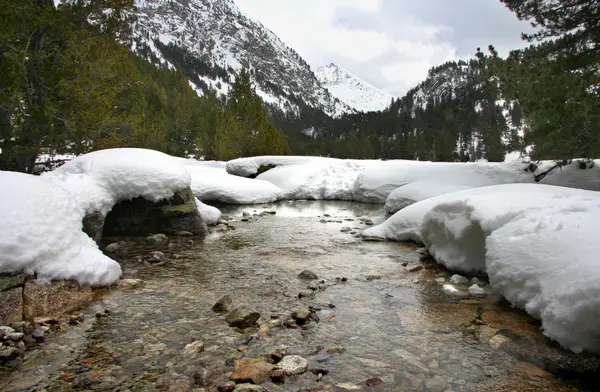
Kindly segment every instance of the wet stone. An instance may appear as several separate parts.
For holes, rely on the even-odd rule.
[[[236,386],[237,385],[233,382],[228,382],[218,386],[217,389],[218,392],[231,392],[235,390]]]
[[[315,291],[319,289],[319,282],[316,280],[314,280],[310,282],[308,286],[308,289]]]
[[[315,295],[313,290],[303,290],[298,294],[298,298],[313,298],[314,296]]]
[[[146,241],[151,245],[157,246],[159,245],[163,245],[169,242],[169,241],[168,237],[164,234],[157,234],[146,237]]]
[[[234,392],[269,392],[265,388],[259,385],[249,384],[239,384],[235,386]]]
[[[309,270],[305,270],[301,272],[298,275],[299,278],[305,280],[317,280],[319,279],[317,275],[313,272]]]
[[[292,312],[291,317],[300,325],[307,323],[310,319],[311,313],[309,309],[299,309]]]
[[[383,381],[378,377],[374,377],[366,380],[365,383],[368,387],[372,387],[377,386],[383,384]]]
[[[284,371],[287,375],[296,374],[300,374],[307,371],[308,367],[308,362],[305,358],[295,355],[290,355],[284,357],[277,365],[278,368]]]
[[[108,253],[113,253],[118,251],[122,247],[122,243],[120,242],[114,242],[116,243],[112,243],[106,246],[104,250]]]
[[[257,384],[264,384],[270,377],[270,373],[275,367],[274,365],[269,363],[262,359],[256,359],[249,358],[245,359],[236,360],[234,365],[235,369],[234,373],[231,376],[231,380],[237,383],[250,382]]]
[[[166,257],[164,253],[160,251],[153,251],[147,260],[148,262],[153,264],[158,263],[165,261]]]
[[[221,298],[213,305],[212,310],[217,313],[226,313],[229,309],[231,306],[233,302],[232,298],[228,295],[226,295]]]
[[[40,328],[36,329],[31,333],[31,335],[32,337],[37,340],[43,340],[45,336],[45,330]]]
[[[254,326],[260,317],[260,313],[250,310],[246,307],[240,307],[231,311],[226,317],[226,321],[230,327],[236,327],[242,329]]]
[[[204,350],[204,343],[201,341],[195,341],[183,347],[182,354],[185,356],[193,356],[203,352]]]

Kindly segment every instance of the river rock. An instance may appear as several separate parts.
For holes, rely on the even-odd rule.
[[[299,309],[292,312],[291,317],[295,320],[297,324],[301,325],[306,323],[309,322],[311,314],[310,310],[306,309]]]
[[[4,338],[8,340],[16,341],[21,339],[24,337],[24,333],[20,332],[11,332],[13,333],[6,334]]]
[[[254,326],[257,321],[260,317],[260,315],[258,312],[252,311],[245,307],[240,307],[231,311],[226,317],[226,321],[230,327],[235,327],[243,329]]]
[[[305,270],[298,274],[298,276],[299,278],[305,280],[318,280],[318,276],[313,272],[309,270]]]
[[[169,238],[164,234],[153,234],[155,235],[148,236],[146,239],[147,243],[151,245],[160,246],[158,245],[163,245],[169,242]]]
[[[199,236],[207,234],[207,228],[198,211],[192,190],[188,187],[175,193],[171,198],[155,202],[147,200],[142,197],[126,200],[116,204],[106,218],[104,223],[103,234],[107,236],[140,235],[147,235],[151,233],[164,233],[171,236],[182,231],[187,231]]]
[[[288,375],[296,374],[300,374],[306,372],[308,368],[308,362],[305,358],[295,355],[288,355],[283,358],[277,365],[278,368],[282,370]]]
[[[182,353],[183,355],[188,356],[193,356],[197,354],[202,353],[204,350],[204,343],[201,341],[195,341],[189,344],[188,344],[183,348]]]
[[[349,383],[338,383],[340,384],[336,384],[335,387],[344,391],[360,391],[362,388],[359,386],[354,385]]]
[[[312,281],[311,281],[307,287],[308,287],[308,289],[315,291],[319,289],[319,282],[318,280],[314,280]]]
[[[122,247],[122,243],[120,242],[114,242],[116,243],[112,243],[106,246],[104,250],[108,253],[113,253],[117,251]]]
[[[465,277],[461,275],[455,274],[450,278],[451,283],[458,284],[468,284],[469,282],[468,278]]]
[[[53,281],[49,284],[39,283],[33,280],[27,279],[23,289],[23,319],[28,320],[42,316],[55,318],[89,303],[94,299],[92,289],[88,286],[81,286],[75,282],[67,281]]]
[[[151,252],[149,257],[147,260],[148,262],[153,264],[160,263],[164,261],[165,261],[166,256],[163,252],[159,251],[155,251]]]
[[[217,313],[225,313],[228,311],[232,304],[232,298],[228,295],[226,295],[221,298],[213,305],[212,310]]]
[[[41,328],[37,328],[39,329],[35,329],[31,334],[32,337],[37,340],[43,340],[45,336],[45,330]]]
[[[249,384],[238,384],[233,391],[234,392],[268,392],[265,388],[259,385]]]
[[[315,296],[315,292],[313,290],[307,289],[309,290],[303,290],[298,294],[298,298],[312,298]]]
[[[120,289],[133,289],[138,287],[142,285],[143,281],[140,279],[127,278],[125,279],[120,279],[117,283],[117,287]]]
[[[234,361],[234,372],[231,376],[231,380],[237,382],[235,383],[251,382],[255,384],[261,384],[268,381],[271,372],[275,367],[274,365],[269,363],[262,359],[257,359],[247,358]]]
[[[468,289],[469,293],[474,296],[481,296],[485,294],[485,290],[476,284],[472,284]]]

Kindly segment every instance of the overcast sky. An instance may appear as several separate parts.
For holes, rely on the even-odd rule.
[[[478,47],[484,49],[492,43],[503,56],[510,50],[524,45],[520,38],[520,33],[529,29],[528,23],[521,22],[498,0],[235,0],[240,9],[259,21],[276,34],[288,45],[294,49],[315,69],[319,66],[333,62],[381,89],[400,97],[409,89],[424,79],[429,68],[449,60],[472,57]]]

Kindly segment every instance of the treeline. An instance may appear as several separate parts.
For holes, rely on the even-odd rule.
[[[136,147],[151,148],[178,156],[192,155],[209,159],[230,159],[239,156],[261,154],[284,154],[290,151],[286,139],[274,126],[254,89],[247,73],[242,72],[237,78],[225,102],[213,95],[200,96],[192,89],[184,69],[157,66],[132,54],[128,49],[129,39],[124,33],[131,22],[133,0],[68,1],[55,8],[53,0],[0,0],[0,108],[0,170],[32,171],[36,157],[41,153],[66,153],[79,154],[98,149],[114,147]]]
[[[483,158],[500,162],[508,151],[524,151],[535,159],[597,158],[600,154],[600,9],[596,0],[567,1],[559,2],[548,0],[501,0],[521,19],[531,21],[538,27],[537,33],[523,37],[532,44],[528,48],[511,52],[507,58],[501,58],[491,45],[485,54],[478,49],[475,58],[468,61],[449,62],[431,69],[426,80],[381,112],[347,115],[335,120],[301,105],[299,112],[282,114],[273,109],[276,124],[294,135],[288,135],[296,153],[327,155],[345,158],[396,158],[447,161],[471,161]]]

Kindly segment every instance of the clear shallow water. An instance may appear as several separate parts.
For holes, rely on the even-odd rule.
[[[29,352],[22,370],[0,376],[0,389],[9,391],[45,389],[52,392],[69,390],[120,391],[188,390],[202,387],[194,384],[194,374],[205,368],[210,391],[230,378],[234,358],[257,358],[284,344],[288,352],[308,358],[310,369],[325,369],[329,372],[319,382],[312,372],[286,378],[285,384],[264,384],[268,391],[297,391],[303,388],[325,386],[324,390],[341,390],[336,385],[350,382],[366,391],[593,390],[598,359],[565,352],[543,338],[534,321],[511,309],[494,294],[481,299],[448,297],[434,278],[451,275],[433,264],[412,273],[410,269],[421,264],[415,245],[381,242],[366,242],[340,229],[365,227],[361,220],[383,221],[383,209],[380,205],[310,201],[255,207],[226,207],[223,212],[234,218],[235,230],[209,235],[204,242],[187,243],[188,239],[177,240],[171,249],[161,248],[170,260],[154,267],[135,260],[153,250],[134,238],[132,246],[115,256],[124,266],[125,276],[143,279],[143,286],[129,290],[112,290],[87,310],[92,321],[94,312],[108,308],[111,314],[52,338],[38,350]],[[229,327],[222,316],[211,311],[212,304],[228,293],[236,306],[245,305],[261,314],[260,324],[267,325],[274,314],[284,318],[299,307],[317,306],[320,322],[296,329],[282,327],[240,332]],[[326,290],[317,292],[313,299],[298,299],[297,295],[308,283],[297,278],[298,273],[307,268],[326,280]],[[205,351],[192,358],[181,354],[184,346],[196,339],[204,341]],[[491,328],[510,340],[498,350],[488,343]],[[252,217],[249,222],[241,222],[242,212],[259,213],[265,210],[276,210],[278,214]],[[378,376],[384,383],[367,388],[365,380]],[[488,325],[475,322],[481,316]]]

